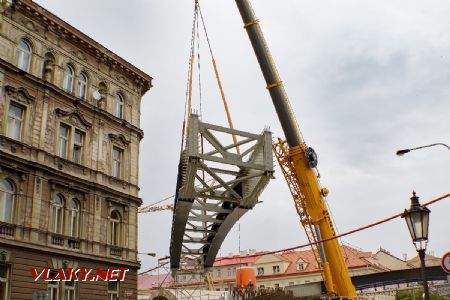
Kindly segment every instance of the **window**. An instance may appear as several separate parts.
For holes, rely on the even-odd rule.
[[[7,130],[6,135],[11,138],[17,140],[21,140],[22,138],[23,127],[24,121],[25,110],[23,107],[16,104],[12,102],[10,102],[8,111]]]
[[[58,155],[63,158],[67,160],[70,156],[73,162],[80,164],[84,163],[83,162],[84,144],[85,137],[85,133],[79,130],[75,129],[70,126],[61,123],[60,126],[59,132],[58,151]],[[69,149],[68,145],[73,145]],[[73,132],[73,137],[71,136]]]
[[[9,285],[9,267],[6,265],[0,265],[0,300],[6,300],[10,299],[8,297],[9,289],[8,291]]]
[[[227,268],[227,276],[230,277],[232,276],[232,272],[231,268]]]
[[[257,270],[257,275],[264,275],[264,268],[262,267],[258,267]]]
[[[119,178],[121,178],[122,168],[123,150],[119,148],[114,146],[112,152],[112,176]]]
[[[114,115],[119,118],[123,118],[123,98],[120,94],[116,94],[114,106]]]
[[[120,289],[119,282],[117,281],[109,281],[108,284],[108,300],[119,300]]]
[[[65,68],[64,75],[64,82],[63,86],[66,91],[71,93],[73,90],[74,77],[74,73],[73,68],[69,65],[67,64]]]
[[[273,273],[279,273],[280,271],[280,267],[278,265],[274,265],[276,266],[273,266]]]
[[[306,263],[302,262],[299,262],[297,265],[297,270],[305,270],[306,268]]]
[[[296,283],[294,282],[289,282],[288,285],[290,286],[292,286]]]
[[[83,154],[84,134],[84,133],[78,130],[75,130],[74,136],[73,149],[73,161],[79,164],[82,164]]]
[[[59,138],[59,156],[63,158],[67,159],[68,155],[68,143],[70,136],[70,129],[68,126],[61,124],[60,123]]]
[[[57,281],[49,281],[48,284],[47,288],[49,297],[48,299],[51,300],[59,300],[59,282]],[[50,275],[49,277],[51,278],[55,277],[56,273],[55,271],[51,271],[49,275]]]
[[[217,276],[218,278],[222,277],[221,270],[222,269],[217,269]]]
[[[110,241],[111,245],[116,246],[120,246],[121,238],[120,239],[121,231],[121,217],[118,211],[113,211],[110,216]]]
[[[61,234],[63,234],[63,214],[64,200],[62,196],[58,194],[53,198],[51,208],[52,227],[51,229],[54,233]]]
[[[78,237],[79,233],[79,225],[80,207],[79,203],[76,199],[72,199],[70,202],[69,207],[69,216],[70,236],[74,237]]]
[[[80,75],[78,79],[78,87],[77,96],[82,99],[86,99],[87,87],[88,80],[87,82],[87,77],[84,73],[80,73]]]
[[[76,282],[72,281],[65,281],[64,284],[64,292],[65,296],[64,300],[76,300]]]
[[[31,62],[32,53],[32,49],[29,43],[29,42],[24,39],[21,39],[21,40],[16,51],[16,63],[17,67],[24,71],[28,72],[30,68]]]
[[[0,181],[0,221],[10,223],[14,222],[13,221],[13,209],[15,193],[15,189],[13,184],[10,180],[6,179],[4,179]]]

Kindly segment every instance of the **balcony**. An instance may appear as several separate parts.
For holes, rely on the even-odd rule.
[[[0,236],[5,236],[14,237],[15,229],[15,225],[2,222],[0,222]]]

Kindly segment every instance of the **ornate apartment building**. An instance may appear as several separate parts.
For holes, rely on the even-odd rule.
[[[140,128],[140,99],[153,86],[151,77],[35,3],[28,0],[17,1],[2,0],[0,10],[0,300],[48,299],[52,300],[103,299],[136,299],[137,273],[139,266],[137,240],[137,214],[142,201],[139,197],[139,146],[144,133]],[[50,277],[54,277],[59,269],[68,270],[83,267],[91,269],[128,268],[124,281],[45,281],[41,278],[34,282],[30,268],[37,268],[38,272],[48,267]]]

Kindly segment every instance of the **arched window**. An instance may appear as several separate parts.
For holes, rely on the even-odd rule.
[[[13,210],[15,194],[15,188],[13,184],[10,180],[6,179],[4,179],[0,181],[0,221],[10,223],[14,222],[13,221]]]
[[[124,103],[123,98],[120,94],[116,94],[114,108],[114,115],[117,117],[122,119],[123,117],[123,107]]]
[[[59,234],[63,234],[63,214],[64,200],[62,196],[58,194],[53,198],[51,208],[51,214],[52,226],[51,230],[55,233]]]
[[[68,64],[67,64],[65,68],[64,75],[64,89],[69,92],[73,92],[74,76],[74,72],[72,67]]]
[[[120,246],[121,242],[121,216],[119,212],[117,211],[112,211],[110,217],[110,241],[111,245],[116,246]]]
[[[86,73],[81,72],[78,79],[78,88],[77,95],[79,98],[84,99],[86,98],[87,90],[87,86],[88,82],[87,77],[85,74]]]
[[[79,233],[79,226],[80,210],[80,206],[78,200],[74,199],[72,199],[69,204],[69,209],[68,207],[69,213],[69,220],[70,236],[74,237],[78,237]]]
[[[21,39],[17,48],[16,53],[16,66],[24,71],[28,72],[30,68],[32,55],[32,49],[29,42],[24,39]]]

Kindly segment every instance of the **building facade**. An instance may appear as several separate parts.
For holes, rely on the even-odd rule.
[[[142,201],[139,197],[139,145],[143,135],[140,125],[140,113],[141,97],[153,86],[151,77],[32,1],[20,1],[2,0],[0,15],[0,300],[48,299],[52,300],[101,299],[137,299],[137,271],[139,267],[137,256],[137,213]],[[104,281],[101,275],[98,281],[78,282],[72,278],[67,281],[45,281],[42,277],[35,281],[32,272],[33,267],[39,272],[48,268],[47,277],[56,278],[59,270],[65,273],[78,268],[105,270],[109,268],[128,269],[124,281]]]
[[[302,296],[316,296],[321,294],[323,287],[322,269],[318,264],[312,250],[290,251],[276,254],[252,250],[244,251],[238,255],[231,255],[217,258],[211,271],[215,289],[219,291],[232,291],[236,286],[236,272],[239,268],[248,267],[253,268],[256,276],[256,288],[273,289],[282,288],[286,289],[297,288],[302,290]],[[413,267],[406,262],[392,255],[385,250],[381,249],[375,253],[367,252],[344,245],[340,246],[351,277],[356,276],[394,270],[407,269]],[[190,288],[205,284],[201,275],[187,274],[179,274],[174,280],[164,284],[167,288],[176,287]],[[146,285],[142,280],[142,289],[153,288]]]

